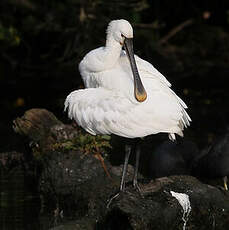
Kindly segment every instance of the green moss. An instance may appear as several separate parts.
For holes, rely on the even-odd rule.
[[[81,131],[77,138],[76,137],[73,141],[74,146],[86,154],[90,153],[94,154],[99,153],[104,153],[109,149],[111,148],[110,141],[110,136],[106,135],[103,135],[93,136],[83,131]]]
[[[89,134],[82,130],[80,130],[78,136],[75,138],[71,140],[68,140],[64,142],[58,143],[53,144],[52,147],[53,150],[60,150],[65,151],[74,150],[78,150],[85,153],[86,154],[106,153],[111,147],[110,142],[111,137],[107,135],[103,135],[93,136]]]

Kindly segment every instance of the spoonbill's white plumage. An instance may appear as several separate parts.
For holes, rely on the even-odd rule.
[[[132,27],[128,21],[122,19],[111,21],[108,26],[107,33],[106,45],[91,51],[83,58],[79,65],[79,70],[86,88],[74,91],[67,96],[65,103],[65,109],[68,109],[68,116],[76,121],[80,126],[93,135],[100,134],[113,134],[124,137],[131,138],[136,138],[159,133],[168,133],[171,140],[175,140],[175,133],[183,137],[183,129],[190,125],[190,118],[185,110],[187,106],[170,88],[171,85],[163,75],[148,62],[133,54],[133,44],[132,46],[133,31]],[[126,51],[122,50],[123,46]]]

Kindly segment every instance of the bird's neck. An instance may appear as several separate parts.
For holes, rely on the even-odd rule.
[[[112,38],[110,37],[108,37],[106,41],[105,50],[105,54],[106,52],[105,57],[106,55],[105,59],[107,63],[108,65],[108,62],[111,67],[117,62],[118,58],[119,59],[122,48],[121,44],[120,44]]]

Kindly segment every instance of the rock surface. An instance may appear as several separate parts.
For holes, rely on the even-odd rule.
[[[142,195],[135,191],[131,184],[127,182],[127,189],[125,193],[121,193],[107,208],[107,200],[118,192],[122,166],[112,166],[105,154],[99,159],[97,155],[83,152],[82,148],[69,144],[74,138],[81,138],[77,128],[70,125],[65,125],[61,122],[51,113],[46,110],[35,110],[27,111],[22,118],[17,118],[14,123],[17,132],[27,136],[33,142],[32,151],[33,156],[40,165],[42,169],[39,175],[39,189],[42,196],[42,201],[43,205],[49,204],[52,210],[56,210],[56,215],[66,220],[72,218],[71,222],[63,223],[59,222],[59,226],[52,228],[53,229],[140,229],[215,229],[226,229],[229,224],[229,192],[213,186],[202,183],[194,177],[188,176],[173,176],[161,178],[154,180],[148,180],[141,176],[140,183],[141,191]],[[186,194],[190,203],[190,213],[183,218],[184,211],[181,205],[176,198],[172,195],[172,191],[176,194]],[[129,165],[129,173],[127,177],[127,181],[131,181],[133,173],[133,167]],[[110,178],[107,174],[103,166],[103,162],[112,178]]]

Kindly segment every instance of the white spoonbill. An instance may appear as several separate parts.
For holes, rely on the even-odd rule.
[[[170,139],[175,141],[175,133],[183,137],[183,129],[190,125],[191,119],[185,110],[187,106],[170,88],[171,85],[162,74],[149,63],[135,55],[133,51],[133,29],[128,21],[122,19],[112,21],[108,24],[106,42],[105,46],[93,50],[88,53],[79,64],[79,70],[86,88],[74,91],[67,96],[65,103],[65,110],[68,109],[68,116],[75,121],[88,132],[93,135],[102,134],[113,134],[128,138],[139,138],[158,133],[168,133]],[[120,187],[120,191],[124,191],[125,187],[125,176],[132,145],[127,144],[125,150],[125,159]],[[140,151],[140,144],[134,145],[136,152],[136,163],[133,181],[134,187],[138,188],[137,179],[138,167]],[[126,51],[122,50],[123,46]]]

